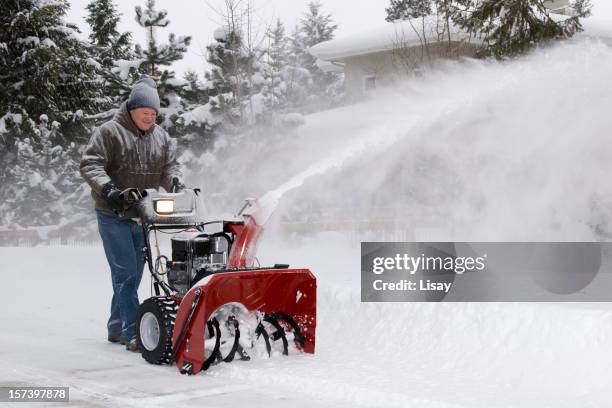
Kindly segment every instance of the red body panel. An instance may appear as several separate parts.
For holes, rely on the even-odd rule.
[[[247,310],[268,313],[283,312],[290,315],[297,324],[305,340],[303,352],[314,353],[315,347],[316,312],[316,279],[308,269],[258,269],[229,271],[214,274],[193,286],[181,301],[178,309],[173,336],[173,345],[176,349],[175,359],[179,369],[189,362],[193,365],[192,374],[199,372],[205,359],[204,341],[207,329],[206,325],[213,312],[222,305],[233,302],[242,304]],[[236,236],[230,252],[227,269],[243,269],[252,267],[258,239],[263,231],[262,226],[257,223],[257,213],[252,214],[243,214],[244,223],[228,224],[229,232]],[[190,313],[198,288],[202,292],[189,324],[181,345],[176,348],[183,327]]]
[[[239,232],[230,252],[228,262],[228,268],[244,268],[252,266],[255,255],[256,247],[258,239],[262,232],[262,227],[258,225],[253,217],[249,215],[245,215],[246,221],[245,225],[232,226],[235,228],[240,227]]]
[[[183,298],[177,314],[173,340],[173,345],[178,341],[179,330],[189,314],[191,305],[198,287],[202,288],[202,294],[194,313],[182,345],[178,348],[175,358],[178,368],[183,367],[184,363],[189,362],[193,365],[193,374],[198,374],[205,359],[204,342],[207,321],[215,310],[226,303],[237,302],[243,305],[250,311],[258,311],[270,313],[281,311],[291,315],[300,328],[305,339],[303,352],[314,353],[315,345],[316,313],[316,279],[308,269],[270,269],[219,273],[212,276],[207,282],[195,285]]]

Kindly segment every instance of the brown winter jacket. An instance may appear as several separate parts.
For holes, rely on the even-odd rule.
[[[121,190],[131,187],[141,189],[163,187],[166,191],[170,191],[174,177],[181,179],[180,167],[177,161],[175,145],[167,134],[160,126],[156,125],[144,132],[136,127],[126,107],[124,102],[113,119],[96,128],[93,133],[80,163],[80,173],[91,187],[96,209],[111,211],[111,207],[101,195],[102,187],[111,180]]]

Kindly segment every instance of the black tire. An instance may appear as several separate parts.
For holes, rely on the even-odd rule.
[[[153,297],[146,300],[139,307],[137,318],[136,337],[139,349],[143,358],[148,362],[152,364],[171,364],[173,361],[172,342],[172,338],[176,315],[178,308],[176,301],[172,297],[163,296],[161,297]]]

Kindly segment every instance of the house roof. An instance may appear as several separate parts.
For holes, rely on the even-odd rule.
[[[439,36],[438,32],[444,30],[444,21],[429,16],[423,21],[418,19],[393,23],[388,23],[370,30],[320,43],[310,48],[309,52],[314,56],[323,61],[339,61],[351,57],[393,50],[399,47],[405,47],[418,46],[422,44],[422,38],[426,38],[430,42],[438,41],[440,37],[446,39],[446,34]],[[578,33],[578,37],[591,37],[601,39],[605,42],[612,45],[612,21],[590,17],[581,21],[585,31]],[[466,32],[451,24],[451,39],[455,41],[466,40],[470,37]],[[558,15],[559,19],[568,18]]]
[[[429,42],[437,41],[441,37],[446,39],[445,22],[435,17],[427,17],[423,20],[419,19],[385,24],[376,28],[349,36],[320,43],[310,48],[309,52],[314,56],[325,61],[336,61],[350,57],[392,50],[399,47],[407,47],[421,45],[423,37]],[[456,41],[468,39],[470,35],[451,24],[451,40]]]

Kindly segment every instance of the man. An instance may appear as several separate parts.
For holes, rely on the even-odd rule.
[[[113,293],[110,316],[107,326],[109,342],[126,344],[126,350],[137,351],[135,321],[139,303],[137,292],[142,276],[144,265],[143,245],[144,241],[142,226],[131,219],[122,218],[121,215],[128,206],[121,193],[126,188],[146,189],[163,187],[168,192],[173,188],[173,180],[181,180],[181,174],[174,147],[167,133],[155,123],[160,107],[160,100],[154,80],[144,74],[133,86],[127,101],[123,103],[113,119],[101,125],[93,133],[80,164],[80,172],[92,189],[99,230],[107,260],[111,270]]]

